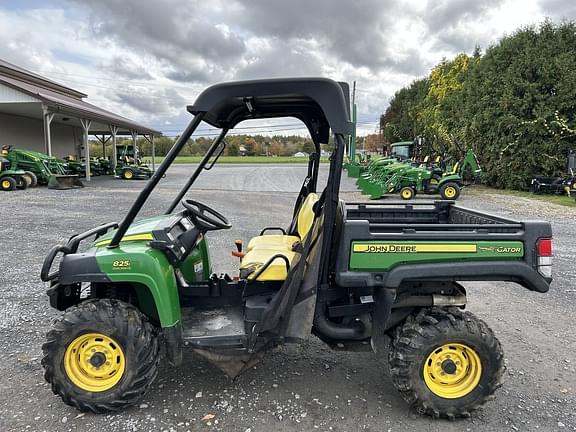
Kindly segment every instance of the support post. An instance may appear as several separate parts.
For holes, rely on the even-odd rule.
[[[117,140],[118,126],[112,125],[111,125],[109,127],[112,139],[112,170],[115,172],[116,167],[117,163]]]
[[[154,135],[152,134],[151,133],[148,137],[145,133],[143,136],[151,145],[152,157],[152,171],[155,171],[155,150]]]
[[[51,123],[54,117],[54,113],[50,112],[47,106],[43,105],[42,106],[43,117],[44,131],[44,136],[45,152],[48,156],[52,156],[51,135]]]
[[[152,170],[155,171],[155,150],[154,135],[152,134],[150,135],[152,150]]]
[[[136,143],[137,142],[138,132],[135,130],[131,130],[132,141],[133,145],[134,163],[135,164],[137,165],[138,155]]]
[[[89,131],[92,121],[87,119],[80,119],[81,124],[83,128],[83,142],[85,153],[85,169],[86,181],[91,181],[90,177],[91,173],[90,168],[90,152],[89,145],[88,141]]]

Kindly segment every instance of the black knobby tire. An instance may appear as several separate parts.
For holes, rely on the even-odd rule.
[[[421,309],[416,315],[410,315],[403,324],[396,329],[389,353],[389,365],[392,382],[403,398],[408,403],[419,413],[429,415],[435,418],[446,418],[469,417],[472,412],[480,408],[501,385],[501,378],[504,371],[504,355],[500,344],[487,324],[468,312],[464,312],[457,308],[444,309],[436,308]],[[479,357],[482,370],[478,384],[466,395],[458,398],[448,399],[437,395],[431,391],[424,379],[424,366],[428,356],[440,347],[449,344],[463,344],[471,348]]]
[[[460,187],[457,183],[453,182],[447,182],[441,186],[439,192],[442,199],[447,200],[455,200],[459,198],[461,192],[461,188]],[[454,193],[453,195],[448,193],[448,191],[452,191],[453,189]]]
[[[26,176],[19,176],[16,178],[17,184],[16,188],[22,190],[23,190],[27,189],[29,185],[25,177]]]
[[[134,404],[145,394],[156,377],[160,360],[158,339],[155,328],[139,310],[130,304],[115,299],[103,299],[99,300],[89,300],[68,309],[55,323],[53,329],[47,333],[47,341],[42,347],[44,355],[42,362],[45,372],[44,377],[51,385],[52,391],[66,403],[82,411],[90,411],[97,413],[116,411]],[[122,377],[116,385],[108,390],[100,392],[92,392],[84,390],[74,384],[67,375],[64,365],[64,357],[68,346],[81,335],[95,332],[111,337],[119,344],[125,355],[125,369]]]
[[[25,171],[25,177],[30,180],[29,181],[28,187],[35,187],[38,185],[38,181],[37,177],[34,172],[29,171]]]
[[[14,178],[9,176],[5,176],[0,179],[0,188],[4,191],[12,191],[16,189],[18,183],[17,182]]]

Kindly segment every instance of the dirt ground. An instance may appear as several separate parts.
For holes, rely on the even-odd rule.
[[[1,194],[0,216],[4,251],[0,259],[0,359],[2,373],[0,377],[0,431],[251,431],[529,431],[576,430],[576,296],[575,275],[576,209],[500,194],[482,188],[469,188],[462,194],[461,205],[519,219],[544,219],[552,222],[555,237],[554,282],[548,294],[537,294],[510,283],[468,283],[469,309],[491,325],[505,349],[507,369],[503,386],[482,411],[465,420],[453,422],[434,420],[414,414],[395,391],[388,376],[386,359],[371,353],[350,353],[333,351],[314,338],[302,346],[284,346],[268,354],[260,364],[233,381],[195,355],[187,354],[182,368],[172,369],[164,365],[150,392],[138,406],[113,415],[82,414],[61,402],[44,381],[40,364],[42,342],[57,312],[49,308],[45,284],[39,280],[40,265],[50,246],[97,224],[120,220],[144,183],[98,178],[83,190],[54,191],[43,188]],[[214,270],[234,273],[237,262],[230,254],[234,238],[250,239],[264,226],[288,224],[295,196],[306,170],[303,166],[260,166],[220,166],[200,178],[191,195],[228,215],[235,228],[209,235]],[[193,168],[185,165],[173,167],[142,213],[148,215],[164,210]],[[350,179],[343,179],[342,197],[347,200],[362,200]],[[215,415],[209,422],[200,420],[208,414]]]

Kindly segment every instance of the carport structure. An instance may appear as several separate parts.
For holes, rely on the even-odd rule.
[[[86,180],[90,181],[90,155],[89,136],[94,136],[102,143],[105,157],[107,143],[112,141],[112,152],[111,159],[113,167],[116,167],[116,154],[117,136],[130,136],[135,147],[138,136],[142,136],[152,144],[152,163],[154,169],[155,161],[154,137],[161,135],[161,132],[139,124],[131,120],[91,104],[83,100],[88,95],[47,79],[41,76],[6,62],[0,60],[0,111],[21,118],[42,120],[44,140],[44,151],[51,157],[53,153],[52,128],[56,125],[69,127],[80,132],[82,136],[82,145],[86,162]]]

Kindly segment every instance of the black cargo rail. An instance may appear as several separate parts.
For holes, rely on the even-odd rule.
[[[87,238],[93,237],[97,238],[105,234],[110,230],[118,228],[118,223],[114,222],[99,226],[79,234],[72,236],[65,245],[56,245],[51,248],[44,261],[42,266],[40,276],[41,280],[47,282],[56,279],[58,276],[58,271],[49,273],[54,260],[59,253],[63,253],[64,255],[76,253],[81,242]]]

